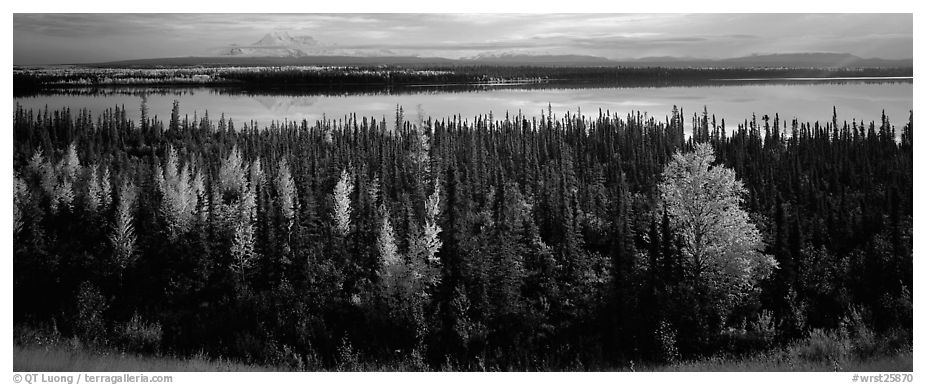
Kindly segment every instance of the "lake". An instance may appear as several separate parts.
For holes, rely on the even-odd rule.
[[[266,91],[252,92],[223,88],[123,88],[93,91],[69,89],[29,96],[14,96],[14,102],[33,109],[70,107],[74,111],[85,108],[96,114],[114,106],[125,106],[133,119],[138,119],[143,97],[151,115],[165,121],[169,119],[172,102],[178,99],[182,114],[202,116],[206,112],[216,119],[223,113],[238,125],[253,120],[263,127],[274,120],[300,121],[305,118],[311,123],[323,116],[338,118],[350,114],[394,121],[396,105],[403,106],[407,120],[415,121],[420,113],[437,119],[458,115],[466,119],[492,112],[496,119],[504,119],[506,111],[515,116],[519,111],[528,116],[538,116],[550,106],[557,117],[568,111],[574,114],[579,110],[586,116],[597,116],[599,109],[625,115],[632,111],[640,111],[661,119],[670,114],[674,105],[684,109],[687,120],[695,112],[700,113],[706,106],[719,122],[725,118],[728,128],[751,118],[753,113],[758,117],[778,113],[781,120],[789,122],[795,118],[802,122],[830,121],[835,105],[839,120],[880,121],[882,108],[896,126],[901,127],[908,119],[913,99],[913,81],[909,78],[885,80],[860,79],[818,80],[814,79],[721,81],[696,86],[688,85],[649,87],[525,86],[455,88],[451,87],[409,87],[398,90],[389,89],[341,91]]]

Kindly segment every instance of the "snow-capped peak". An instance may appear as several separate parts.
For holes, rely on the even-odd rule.
[[[234,44],[214,50],[218,55],[223,56],[258,57],[301,57],[317,55],[325,55],[330,54],[332,48],[321,44],[312,37],[305,35],[294,36],[287,31],[274,31],[268,33],[256,42],[250,45],[240,45]]]
[[[288,31],[275,31],[266,34],[263,38],[253,44],[253,46],[262,47],[280,47],[303,46],[316,46],[320,44],[315,39],[310,36],[292,36]]]

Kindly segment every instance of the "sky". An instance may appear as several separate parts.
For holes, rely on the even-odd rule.
[[[321,45],[339,52],[378,53],[456,58],[505,53],[590,55],[616,59],[668,56],[702,58],[727,58],[758,54],[809,52],[849,53],[865,58],[908,59],[913,57],[913,14],[457,14],[56,14],[18,13],[13,15],[13,60],[16,65],[81,63],[168,57],[209,56],[231,45],[252,45],[269,32],[286,32],[293,36],[310,36]]]

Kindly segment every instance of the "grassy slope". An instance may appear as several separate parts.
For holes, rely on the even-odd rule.
[[[109,353],[99,353],[84,349],[76,350],[51,346],[17,346],[13,347],[13,370],[19,372],[91,371],[153,372],[166,371],[174,372],[199,371],[276,371],[272,368],[253,366],[225,360],[212,360],[204,358],[192,358],[182,359],[167,357],[160,357],[144,356],[133,354]]]
[[[657,371],[704,372],[723,372],[727,371],[740,372],[762,372],[766,371],[785,372],[793,371],[804,372],[841,371],[848,372],[913,372],[913,357],[912,352],[900,352],[890,355],[873,357],[866,359],[855,357],[832,360],[810,360],[792,356],[786,353],[773,352],[758,355],[743,359],[717,357],[681,363],[675,365],[653,368]]]
[[[167,357],[157,357],[115,353],[97,353],[87,350],[72,350],[64,347],[14,346],[14,371],[22,372],[57,371],[123,371],[127,372],[140,371],[148,372],[169,371],[284,371],[288,369],[247,365],[227,360],[212,360],[205,358],[192,358],[182,359]],[[717,357],[680,363],[676,365],[636,368],[645,371],[680,371],[684,372],[715,371],[829,371],[836,370],[858,372],[912,372],[913,364],[912,352],[898,352],[894,354],[863,359],[856,357],[845,357],[834,361],[806,359],[796,356],[787,350],[775,350],[745,358],[733,358]],[[364,366],[359,370],[410,370],[407,368],[372,368]],[[617,370],[626,371],[630,368],[621,368]]]

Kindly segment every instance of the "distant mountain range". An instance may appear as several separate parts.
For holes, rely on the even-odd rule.
[[[651,61],[650,63],[662,64],[673,63],[677,65],[701,67],[710,66],[737,67],[825,67],[829,68],[860,67],[913,67],[913,59],[892,60],[873,58],[862,58],[854,55],[842,53],[789,53],[783,54],[753,55],[749,56],[716,60],[702,59],[677,59],[671,58]],[[637,61],[645,63],[647,61]]]
[[[487,53],[465,58],[455,59],[436,57],[425,57],[397,53],[387,49],[351,49],[321,43],[309,36],[293,36],[287,32],[272,32],[250,45],[232,45],[213,49],[205,56],[132,60],[101,63],[96,65],[137,66],[164,65],[186,66],[191,65],[401,65],[422,64],[443,65],[570,66],[687,67],[775,67],[808,68],[885,67],[912,67],[913,59],[891,60],[861,57],[843,53],[801,53],[767,54],[721,59],[710,59],[668,56],[627,59],[610,59],[602,57],[585,55],[560,55],[513,53]]]
[[[459,62],[469,62],[482,64],[514,64],[518,65],[531,64],[547,65],[618,66],[642,67],[646,66],[669,67],[788,67],[810,68],[881,67],[912,67],[913,63],[912,59],[898,60],[868,59],[849,54],[829,53],[792,53],[786,54],[754,55],[742,57],[719,59],[707,59],[684,57],[651,57],[635,59],[610,59],[594,56],[572,55],[484,55],[469,59],[463,59]]]
[[[91,64],[97,66],[181,66],[204,65],[409,65],[480,65],[537,66],[668,67],[674,68],[691,67],[707,68],[760,67],[817,68],[834,68],[913,67],[913,59],[890,60],[873,58],[863,58],[848,54],[812,53],[759,55],[722,59],[707,59],[666,57],[616,60],[593,56],[573,55],[484,55],[470,58],[454,59],[435,57],[401,56],[384,55],[380,56],[330,55],[266,56],[260,56],[262,50],[241,47],[241,54],[220,56],[143,59]]]
[[[269,33],[255,43],[248,45],[239,45],[235,44],[210,50],[210,56],[223,57],[265,57],[288,58],[299,58],[317,56],[357,56],[361,57],[372,56],[394,56],[396,53],[383,49],[365,49],[361,50],[340,48],[336,46],[323,44],[319,42],[310,36],[293,36],[286,31]]]
[[[463,63],[482,64],[515,65],[528,65],[532,64],[551,65],[578,65],[601,66],[609,66],[615,63],[607,58],[585,55],[543,55],[503,53],[501,54],[482,54],[472,57],[460,59],[456,61]]]

